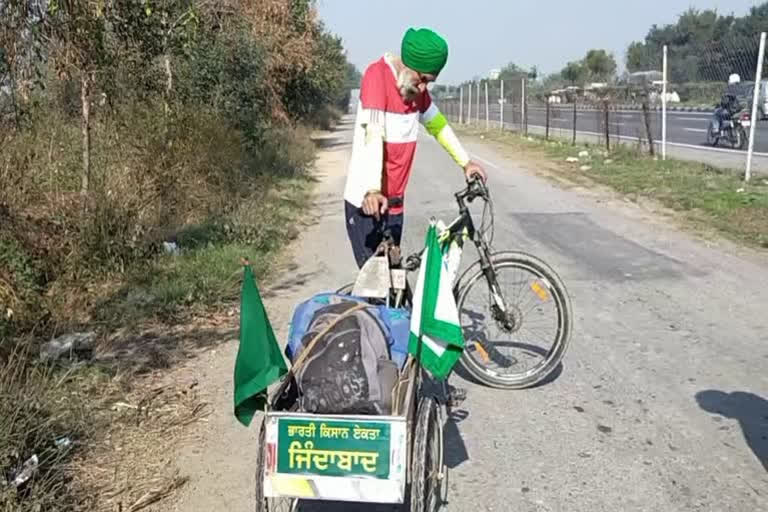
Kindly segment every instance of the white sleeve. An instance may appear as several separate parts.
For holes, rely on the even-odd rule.
[[[365,185],[365,191],[381,191],[382,187],[382,173],[384,166],[384,156],[383,147],[385,136],[385,113],[380,110],[364,110],[361,116],[361,123],[365,132],[365,137],[362,155],[363,156],[362,175],[362,180]]]

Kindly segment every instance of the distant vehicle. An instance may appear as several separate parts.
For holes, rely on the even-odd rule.
[[[768,79],[761,80],[760,87],[758,94],[758,100],[756,120],[764,120],[768,119]],[[754,96],[754,81],[742,81],[743,92],[740,96],[740,100],[742,100],[746,106],[747,110],[751,113],[751,108]]]
[[[733,149],[743,150],[747,148],[748,136],[746,131],[751,125],[750,113],[744,110],[735,114],[731,118],[722,121],[722,126],[718,130],[720,124],[717,111],[714,113],[707,130],[707,144],[714,147],[718,145],[721,140],[728,142]]]
[[[768,119],[768,80],[761,80],[759,93],[758,100],[758,120],[764,120]],[[749,93],[753,95],[753,89],[751,86]]]

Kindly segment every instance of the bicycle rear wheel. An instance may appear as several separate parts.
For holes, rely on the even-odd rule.
[[[265,440],[266,428],[266,424],[262,421],[259,433],[259,439],[258,450],[256,459],[255,490],[255,512],[292,512],[296,510],[298,503],[298,499],[284,498],[268,498],[264,496],[264,484],[265,460],[266,445]]]
[[[572,324],[572,314],[570,300],[565,287],[558,275],[543,261],[526,253],[506,252],[493,255],[491,259],[497,282],[506,307],[506,314],[496,311],[493,292],[482,270],[478,268],[458,289],[458,309],[466,344],[461,360],[463,367],[473,376],[485,385],[505,389],[522,389],[540,382],[555,371],[564,356],[570,340]]]

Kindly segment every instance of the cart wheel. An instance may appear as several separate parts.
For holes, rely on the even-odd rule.
[[[266,424],[263,420],[259,434],[258,452],[256,459],[255,492],[255,512],[293,512],[296,508],[298,500],[285,498],[266,498],[264,495],[264,479],[263,479],[265,467],[265,446]]]
[[[435,512],[441,507],[440,490],[443,479],[442,454],[442,427],[440,423],[436,401],[432,398],[425,397],[420,399],[413,439],[413,448],[411,462],[411,481],[410,496],[411,512]]]

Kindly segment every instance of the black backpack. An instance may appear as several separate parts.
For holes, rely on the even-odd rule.
[[[313,339],[341,316],[346,314],[313,345],[303,364],[295,376],[298,392],[298,403],[300,411],[322,414],[390,414],[392,390],[398,375],[397,365],[391,360],[387,338],[381,326],[373,315],[365,309],[348,312],[360,304],[355,301],[346,301],[322,307],[315,312],[301,344],[306,350]]]

